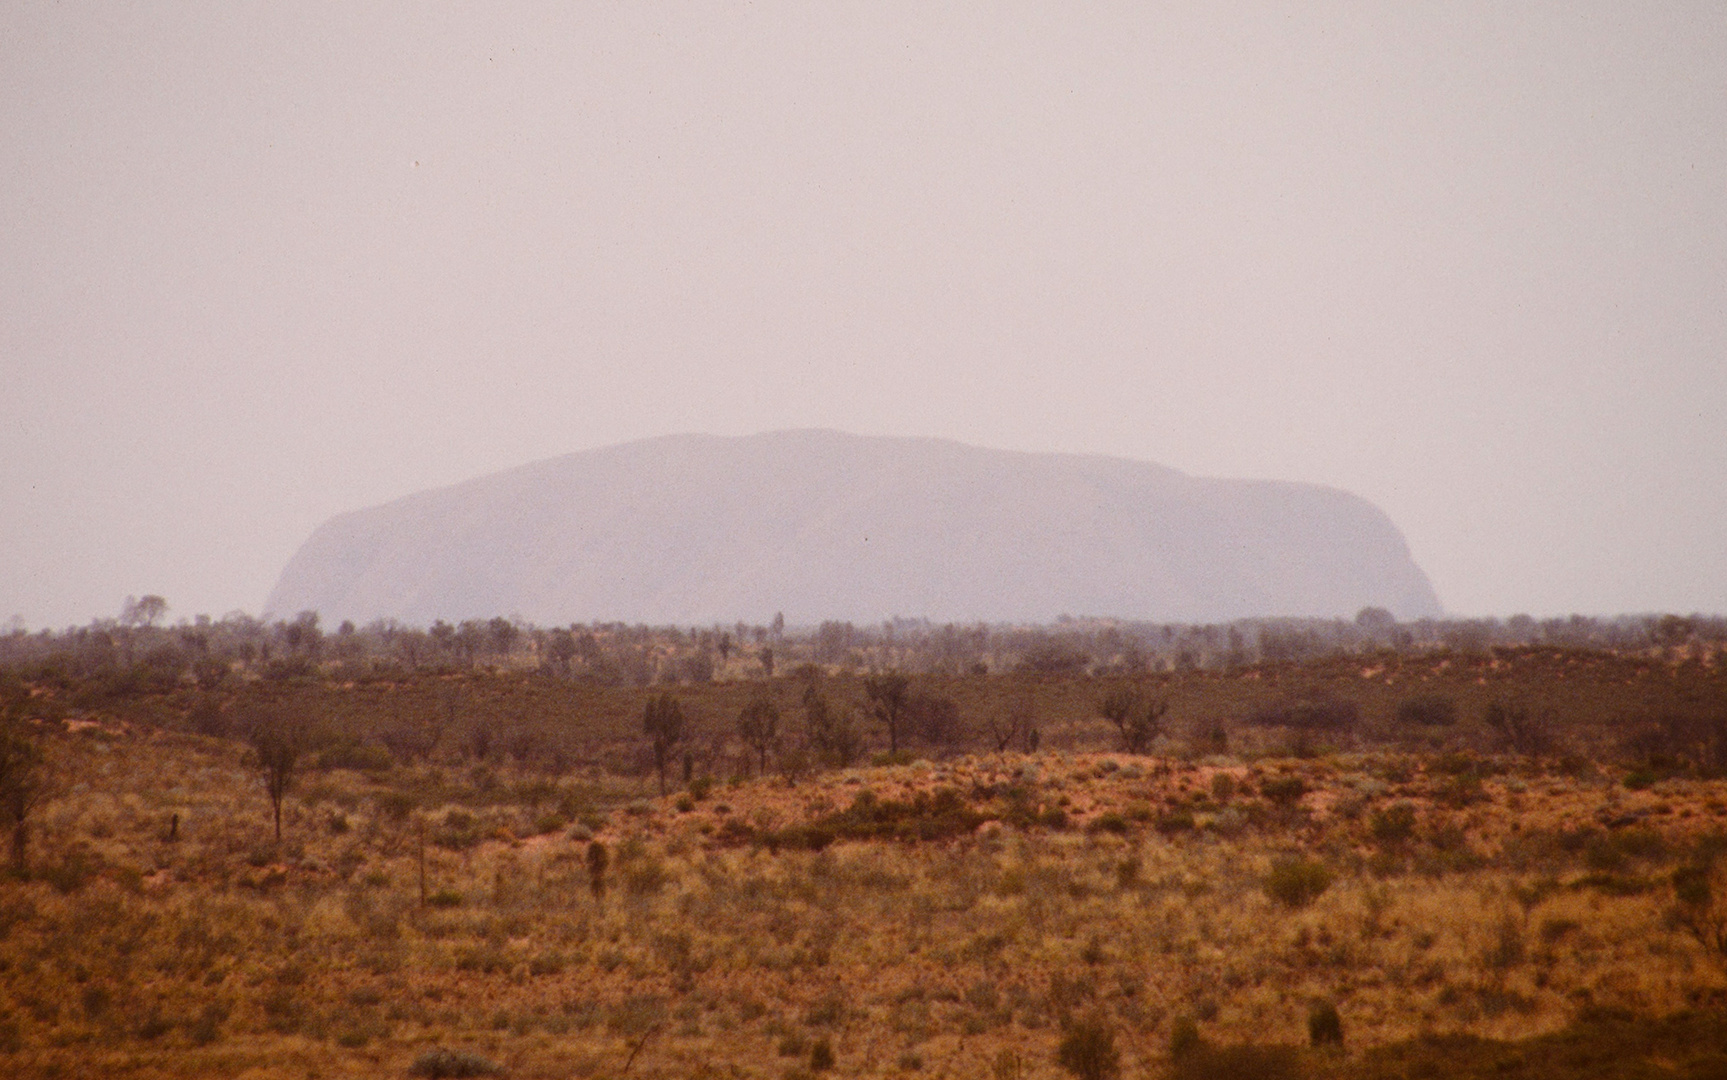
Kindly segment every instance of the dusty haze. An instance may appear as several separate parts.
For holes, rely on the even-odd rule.
[[[673,432],[750,433],[798,426],[951,438],[986,447],[1121,455],[1202,475],[1306,481],[1360,493],[1398,523],[1448,609],[1459,614],[1727,610],[1727,199],[1727,9],[1718,3],[1354,5],[775,4],[139,5],[22,3],[0,22],[0,615],[53,626],[114,613],[129,592],[167,595],[175,616],[260,607],[275,575],[316,524],[341,512],[557,454]]]

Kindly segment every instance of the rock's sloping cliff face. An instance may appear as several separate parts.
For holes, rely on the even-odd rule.
[[[1286,615],[1343,616],[1377,605],[1405,618],[1439,614],[1439,600],[1393,523],[1371,503],[1342,491],[1294,483],[1193,478],[1160,466],[1122,459],[985,450],[942,440],[853,436],[829,431],[787,431],[748,437],[670,436],[564,456],[336,517],[317,529],[286,567],[265,606],[276,618],[314,609],[326,620],[392,618],[411,623],[517,614],[543,625],[602,620],[693,625],[765,620],[782,611],[792,624],[905,616],[945,621],[1048,621],[1063,613],[1180,622]]]

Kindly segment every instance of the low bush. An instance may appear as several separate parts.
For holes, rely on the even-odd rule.
[[[1215,1047],[1200,1044],[1175,1059],[1169,1072],[1173,1080],[1295,1080],[1303,1075],[1300,1053],[1293,1047],[1243,1045],[1239,1046]]]
[[[1268,779],[1261,784],[1261,792],[1269,801],[1278,806],[1286,808],[1294,806],[1309,790],[1304,780],[1298,776],[1284,776]]]
[[[1058,1047],[1057,1056],[1058,1063],[1081,1080],[1111,1080],[1120,1073],[1120,1054],[1115,1045],[1113,1030],[1100,1021],[1081,1021],[1068,1028]]]
[[[1332,1045],[1341,1045],[1344,1040],[1341,1018],[1336,1006],[1328,1000],[1315,1001],[1310,1008],[1307,1020],[1307,1026],[1310,1042],[1313,1046]]]
[[[1449,726],[1455,723],[1457,718],[1457,708],[1455,702],[1447,696],[1434,694],[1424,694],[1405,699],[1397,708],[1396,718],[1399,723],[1408,726],[1435,727]]]
[[[1373,812],[1369,820],[1370,832],[1375,842],[1384,846],[1391,846],[1407,842],[1413,835],[1416,824],[1416,812],[1413,804],[1401,802]]]
[[[931,841],[969,834],[990,817],[967,804],[959,792],[948,787],[932,792],[920,792],[910,801],[880,800],[870,790],[861,791],[847,809],[825,815],[807,824],[786,829],[772,835],[768,840],[781,846],[821,850],[838,839],[855,840],[881,839],[892,840]]]
[[[445,1048],[437,1048],[420,1054],[409,1069],[410,1076],[431,1079],[483,1077],[501,1075],[503,1071],[499,1065],[484,1056],[469,1052],[452,1050]]]
[[[1279,903],[1292,909],[1306,906],[1326,891],[1334,880],[1331,870],[1319,861],[1298,857],[1277,859],[1263,883],[1266,894]]]

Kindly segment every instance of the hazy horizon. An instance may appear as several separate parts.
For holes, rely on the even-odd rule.
[[[0,15],[0,207],[0,617],[53,628],[116,615],[126,595],[162,594],[175,618],[258,609],[291,554],[330,516],[548,457],[670,433],[740,434],[809,427],[1151,461],[1197,476],[1289,480],[1334,486],[1372,501],[1401,529],[1448,612],[1464,616],[1727,611],[1727,9],[1717,4],[1378,7],[931,5],[638,7],[505,3],[478,10],[401,5],[18,5]]]

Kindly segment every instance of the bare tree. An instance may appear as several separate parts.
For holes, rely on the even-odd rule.
[[[1149,701],[1136,691],[1126,688],[1119,688],[1104,696],[1098,703],[1098,713],[1117,727],[1123,753],[1143,754],[1162,731],[1162,719],[1169,709],[1167,699]]]
[[[1544,713],[1534,713],[1525,705],[1496,701],[1488,705],[1483,717],[1485,724],[1497,733],[1503,743],[1515,753],[1532,756],[1542,755],[1552,751],[1554,742],[1550,717]]]
[[[779,739],[780,713],[771,699],[764,694],[755,697],[741,710],[738,720],[738,733],[743,742],[755,751],[759,759],[760,773],[766,775],[769,754],[777,747]]]
[[[272,805],[275,840],[281,841],[281,813],[283,800],[290,789],[301,758],[308,747],[304,731],[298,720],[280,711],[272,709],[254,714],[249,725],[248,740],[251,747],[253,764],[261,773]]]
[[[1016,709],[1008,713],[1005,718],[998,714],[992,714],[985,722],[985,730],[998,753],[1006,751],[1012,743],[1026,728],[1030,720],[1028,713]]]
[[[889,737],[889,753],[897,753],[900,733],[904,725],[910,698],[910,686],[908,676],[898,672],[888,672],[868,677],[864,680],[864,688],[873,713],[886,729]]]

